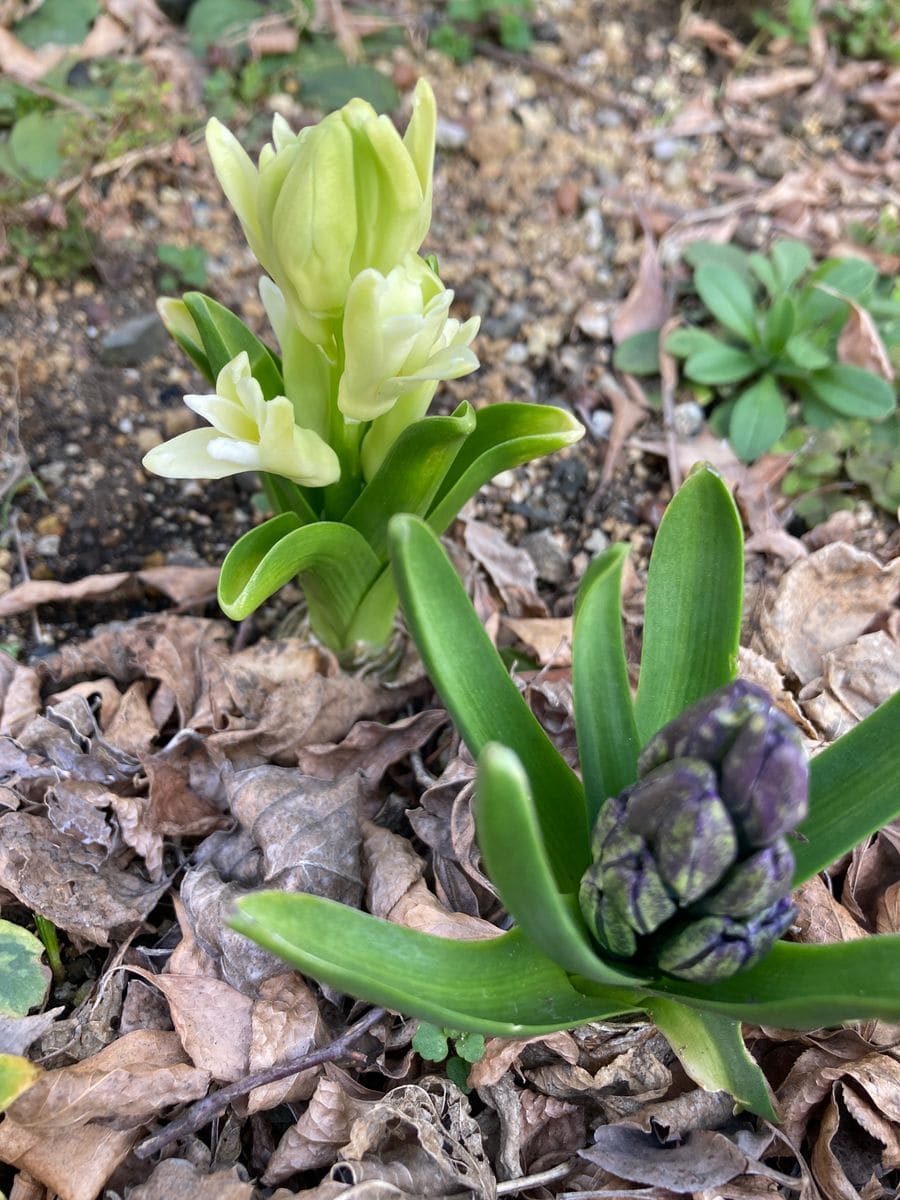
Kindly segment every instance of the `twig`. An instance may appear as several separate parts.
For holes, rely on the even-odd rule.
[[[189,1108],[159,1133],[146,1139],[134,1148],[134,1154],[141,1159],[147,1159],[173,1142],[196,1132],[222,1114],[230,1103],[257,1088],[290,1076],[315,1066],[346,1057],[363,1058],[349,1047],[386,1015],[384,1008],[373,1008],[342,1035],[327,1046],[293,1061],[264,1069],[208,1095]]]
[[[512,1194],[524,1190],[546,1185],[563,1179],[572,1173],[575,1164],[571,1162],[561,1164],[542,1172],[512,1180],[499,1182],[495,1192],[499,1196]]]
[[[31,577],[18,524],[18,512],[13,512],[10,517],[10,527],[16,547],[20,570],[24,582],[28,582]],[[31,609],[32,625],[32,633],[35,643],[39,645],[43,643],[44,639],[43,631],[37,613],[37,606]]]

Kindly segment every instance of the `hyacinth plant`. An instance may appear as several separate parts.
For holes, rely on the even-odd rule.
[[[742,1106],[770,1118],[776,1116],[766,1081],[743,1044],[741,1021],[807,1030],[873,1016],[900,1021],[900,935],[885,935],[826,946],[779,941],[792,919],[790,890],[830,864],[899,813],[900,696],[895,696],[807,765],[796,732],[760,689],[735,680],[742,601],[743,546],[740,520],[728,490],[715,472],[705,467],[690,475],[669,506],[657,534],[649,571],[640,677],[632,699],[620,615],[620,582],[627,549],[614,545],[591,563],[578,592],[573,633],[573,692],[581,778],[566,763],[533,716],[486,634],[438,540],[423,521],[396,516],[390,531],[393,566],[405,615],[435,686],[478,764],[474,813],[483,861],[515,926],[495,939],[468,941],[428,936],[316,896],[258,892],[239,900],[233,926],[318,980],[358,997],[445,1027],[510,1037],[528,1036],[629,1014],[647,1014],[665,1034],[690,1075],[706,1088],[728,1090]]]
[[[304,590],[312,632],[338,653],[387,642],[397,605],[387,552],[387,523],[397,511],[419,515],[439,534],[480,486],[496,474],[579,440],[583,427],[560,408],[522,403],[497,403],[477,412],[465,401],[449,416],[426,415],[440,381],[461,378],[479,366],[471,346],[479,318],[462,322],[448,315],[454,293],[443,286],[435,260],[419,254],[431,220],[436,117],[434,96],[427,82],[419,81],[407,130],[402,138],[390,120],[359,98],[295,135],[280,115],[255,166],[232,133],[213,118],[205,134],[214,169],[264,275],[259,292],[281,354],[257,338],[236,315],[200,292],[158,302],[169,332],[215,389],[212,394],[185,396],[186,404],[209,423],[153,448],[143,459],[146,469],[171,478],[219,478],[245,471],[258,471],[275,515],[239,539],[226,556],[219,581],[219,602],[227,615],[241,620],[295,576]]]

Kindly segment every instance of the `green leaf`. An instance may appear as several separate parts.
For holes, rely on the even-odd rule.
[[[63,166],[63,145],[72,130],[72,113],[34,111],[17,120],[10,133],[7,145],[15,165],[23,175],[34,181],[45,182],[58,176]]]
[[[770,307],[766,314],[763,329],[762,342],[767,353],[777,355],[783,352],[793,331],[795,323],[795,309],[793,301],[790,296],[782,295],[777,298]]]
[[[571,903],[559,892],[543,841],[540,822],[527,776],[513,751],[497,743],[490,743],[479,756],[476,783],[476,799],[473,807],[478,843],[488,873],[505,907],[528,941],[565,969],[608,984],[626,984],[635,980],[633,973],[621,970],[598,957],[577,905]]]
[[[668,353],[680,357],[687,357],[701,351],[721,348],[725,343],[706,330],[695,327],[681,327],[671,331],[666,340],[665,349]]]
[[[574,990],[563,971],[515,931],[493,938],[464,941],[433,936],[380,920],[338,903],[309,895],[264,891],[240,899],[229,925],[312,977],[352,996],[428,1021],[440,1027],[508,1037],[532,1036],[634,1011],[639,1006],[634,991],[598,987],[599,995],[590,998]]]
[[[714,1012],[737,1020],[792,1029],[813,1029],[837,1025],[847,1021],[879,1018],[896,1023],[900,1018],[900,935],[878,935],[847,942],[818,945],[804,945],[779,941],[759,964],[713,985],[693,984],[673,979],[660,979],[647,986],[647,991],[669,996],[702,1011]],[[589,993],[590,985],[577,980],[579,987]]]
[[[724,265],[703,264],[695,272],[694,285],[703,302],[718,322],[754,345],[758,340],[754,299],[749,285],[739,273]]]
[[[770,297],[774,297],[778,293],[779,287],[778,278],[771,262],[766,256],[758,252],[752,252],[749,257],[749,265],[754,275],[764,286]]]
[[[721,477],[706,464],[693,471],[668,505],[657,533],[649,565],[644,622],[644,640],[635,710],[638,733],[642,746],[661,727],[695,701],[735,678],[743,596],[743,539],[740,519],[730,492]]]
[[[209,297],[199,292],[188,292],[183,296],[183,300],[200,334],[209,365],[211,382],[215,380],[220,370],[242,351],[247,351],[253,376],[261,386],[264,397],[268,400],[285,393],[280,362],[264,343],[231,311]]]
[[[811,282],[824,284],[842,295],[855,300],[862,300],[878,280],[878,270],[873,264],[863,259],[847,257],[846,258],[827,260],[818,267],[811,278]]]
[[[625,339],[615,347],[612,360],[614,368],[619,371],[636,375],[653,375],[659,373],[659,330],[651,330],[635,334]]]
[[[487,405],[476,412],[476,427],[466,440],[444,479],[428,517],[428,524],[437,533],[443,533],[464,505],[482,486],[496,475],[575,443],[584,435],[584,427],[566,411],[555,406],[511,402]]]
[[[44,948],[40,940],[19,925],[0,919],[0,1015],[13,1016],[24,1016],[33,1008],[41,1004],[46,993],[50,977],[49,969],[40,961]]]
[[[771,1093],[762,1070],[748,1053],[738,1021],[710,1013],[702,1013],[664,998],[645,1001],[647,1012],[664,1035],[692,1080],[708,1091],[726,1091],[745,1108],[770,1121],[777,1122],[778,1118]]]
[[[878,419],[890,415],[896,407],[896,398],[893,388],[887,381],[871,372],[859,367],[846,364],[836,364],[810,375],[808,385],[815,397],[830,408],[844,416]]]
[[[483,1035],[472,1033],[463,1033],[454,1039],[455,1049],[460,1058],[469,1063],[475,1063],[483,1057],[485,1050],[485,1043]]]
[[[0,1053],[0,1112],[4,1111],[16,1098],[27,1090],[41,1075],[41,1069],[24,1057]]]
[[[587,820],[582,786],[532,714],[484,630],[455,571],[434,533],[418,518],[399,514],[390,523],[389,544],[397,589],[409,627],[433,684],[475,759],[490,741],[496,741],[516,752],[532,785],[548,854],[560,892],[575,892],[590,859]]]
[[[723,385],[737,382],[747,378],[759,371],[760,365],[755,355],[739,348],[719,342],[714,346],[710,346],[691,354],[685,362],[684,370],[688,378],[698,383],[713,385]]]
[[[263,489],[276,515],[285,512],[293,512],[298,519],[300,525],[312,524],[319,519],[306,497],[305,490],[294,482],[268,472],[259,472]]]
[[[50,44],[60,46],[78,46],[83,42],[95,18],[99,15],[101,6],[98,0],[43,0],[42,5],[14,25],[14,31],[17,38],[29,48],[36,49]]]
[[[396,440],[375,475],[343,518],[343,522],[359,530],[379,560],[387,561],[387,523],[397,511],[425,516],[459,449],[476,427],[475,410],[464,401],[451,416],[428,416],[407,427]]]
[[[593,560],[580,583],[575,603],[572,678],[578,748],[585,790],[589,825],[593,824],[604,802],[635,781],[639,743],[626,661],[621,614],[621,574],[628,556],[628,546],[614,545]]]
[[[446,1058],[449,1051],[449,1044],[446,1032],[442,1029],[426,1021],[420,1021],[412,1040],[412,1049],[426,1060],[434,1062],[441,1062]]]
[[[897,760],[900,743],[900,693],[897,693],[827,749],[813,758],[810,765],[810,811],[798,830],[800,837],[792,846],[795,859],[795,886],[831,865],[867,837],[900,815],[900,790],[897,786]]]
[[[729,426],[729,439],[737,455],[747,462],[753,462],[770,448],[783,434],[787,426],[787,411],[784,399],[776,381],[771,375],[766,374],[737,397]]]
[[[197,0],[191,6],[187,16],[186,27],[190,35],[193,52],[201,56],[213,44],[245,36],[249,25],[266,13],[254,0]]]
[[[791,239],[778,239],[771,247],[770,256],[776,273],[779,289],[784,292],[791,288],[810,267],[812,263],[812,255],[806,243]]]
[[[393,83],[384,73],[369,65],[343,62],[303,73],[301,96],[306,105],[318,108],[327,113],[339,108],[355,97],[368,101],[378,113],[391,113],[399,106],[399,95]]]
[[[747,252],[730,243],[719,243],[707,241],[696,241],[688,244],[682,252],[682,258],[695,269],[706,264],[715,267],[724,266],[737,273],[749,284],[753,281]]]
[[[341,523],[324,522],[302,525],[294,513],[288,512],[275,517],[245,534],[232,546],[223,564],[219,580],[219,603],[223,611],[234,620],[242,620],[292,578],[298,576],[306,596],[313,628],[333,649],[342,649],[347,631],[360,601],[377,577],[381,566],[362,536],[355,530]]]
[[[784,348],[784,353],[789,361],[804,372],[814,371],[830,365],[831,359],[828,353],[805,336],[795,334],[789,338]]]

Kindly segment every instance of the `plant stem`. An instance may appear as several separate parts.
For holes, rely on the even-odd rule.
[[[35,912],[34,917],[37,934],[44,945],[48,961],[54,980],[58,983],[64,982],[66,978],[65,968],[61,958],[60,945],[57,931],[53,922]]]

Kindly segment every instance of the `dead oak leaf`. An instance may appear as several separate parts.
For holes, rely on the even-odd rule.
[[[128,1200],[254,1200],[255,1188],[243,1179],[241,1169],[237,1167],[207,1174],[194,1164],[184,1159],[169,1158],[156,1165],[150,1177],[143,1183],[128,1190]]]

